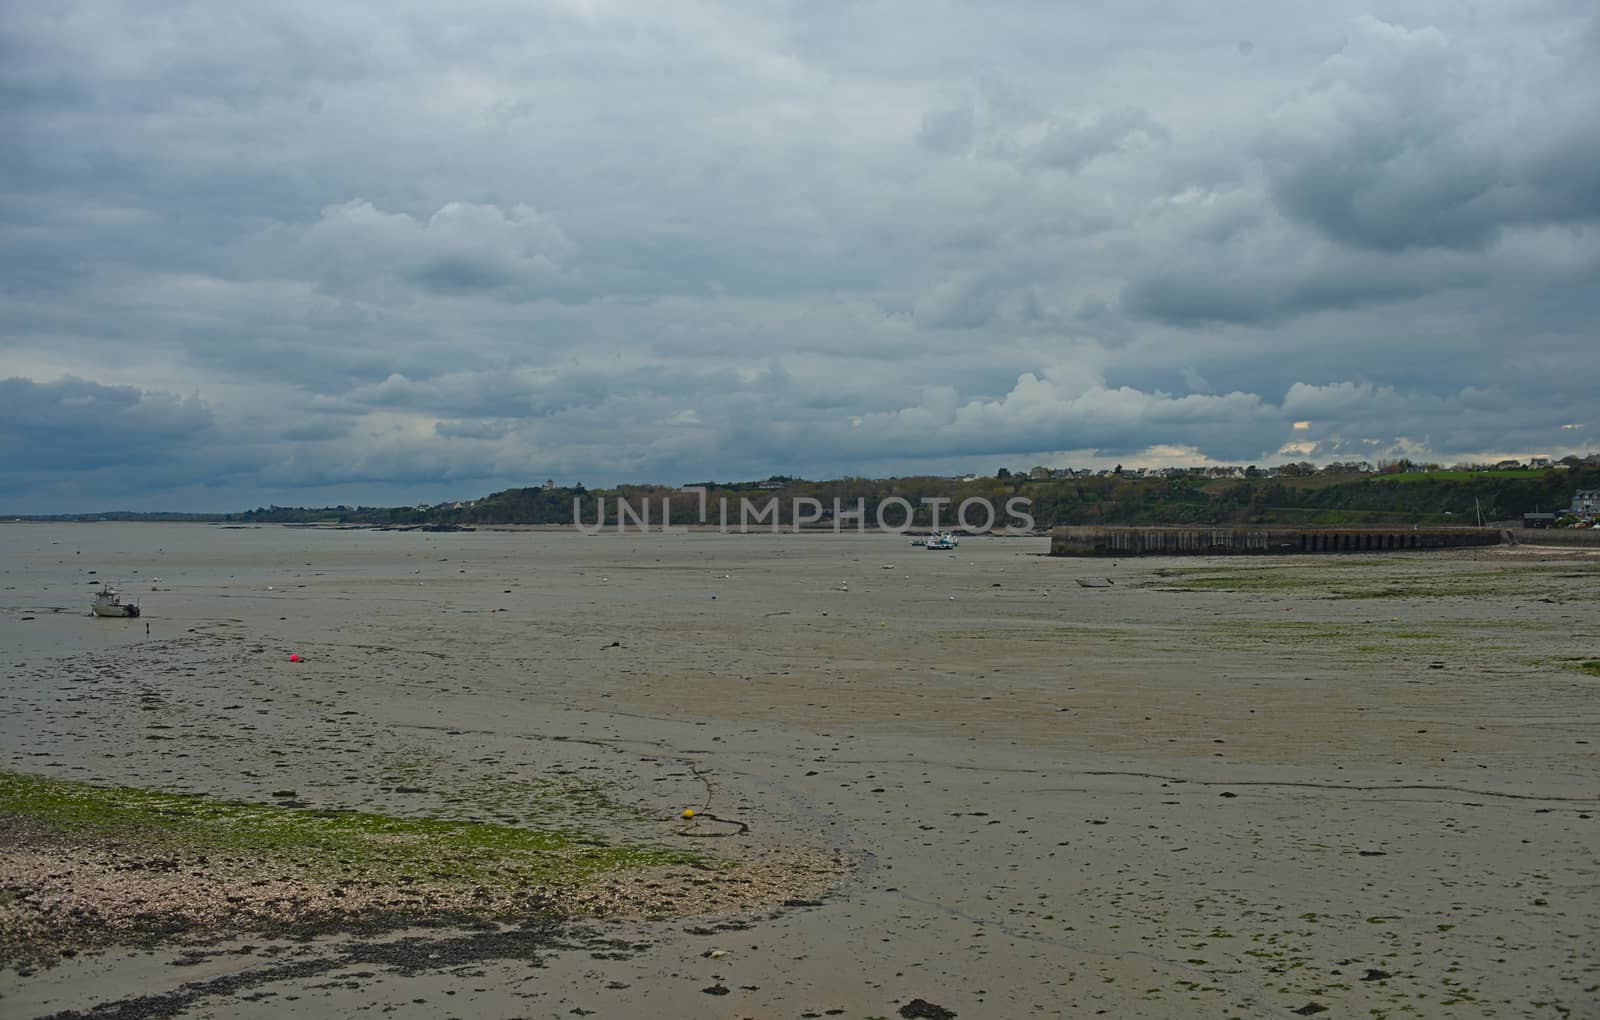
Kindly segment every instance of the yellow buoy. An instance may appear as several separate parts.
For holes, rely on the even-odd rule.
[[[695,809],[689,808],[682,811],[682,817],[685,819],[693,819],[696,814]]]

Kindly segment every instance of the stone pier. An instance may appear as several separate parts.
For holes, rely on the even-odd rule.
[[[1407,526],[1318,529],[1258,526],[1232,527],[1123,527],[1067,526],[1051,530],[1051,556],[1222,555],[1255,555],[1403,551],[1499,545],[1509,537],[1497,528],[1415,528]]]

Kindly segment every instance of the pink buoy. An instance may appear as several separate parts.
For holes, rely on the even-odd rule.
[[[291,654],[289,657],[289,661],[294,662],[298,662],[302,661],[300,656],[297,654]]]

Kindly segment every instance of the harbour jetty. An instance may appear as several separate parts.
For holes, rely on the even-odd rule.
[[[1275,527],[1125,527],[1063,526],[1051,531],[1051,555],[1076,557],[1158,555],[1274,555],[1386,551],[1405,551],[1499,545],[1512,539],[1499,528],[1417,528],[1406,526],[1319,529]]]

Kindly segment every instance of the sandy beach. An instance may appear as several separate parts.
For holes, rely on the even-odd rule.
[[[581,535],[563,530],[442,534],[157,524],[0,525],[0,767],[12,773],[266,804],[289,799],[299,807],[563,828],[717,858],[750,880],[730,885],[667,866],[614,896],[571,905],[562,918],[365,931],[239,931],[219,941],[110,945],[0,971],[0,1015],[39,1016],[754,1017],[1579,1017],[1600,1015],[1600,675],[1600,554],[1528,547],[1395,555],[1098,561],[1048,558],[1046,538],[969,538],[954,552],[927,552],[894,535]],[[7,857],[0,925],[26,924],[28,905],[72,854],[43,838]],[[90,586],[109,579],[144,605],[137,621],[89,618]]]

